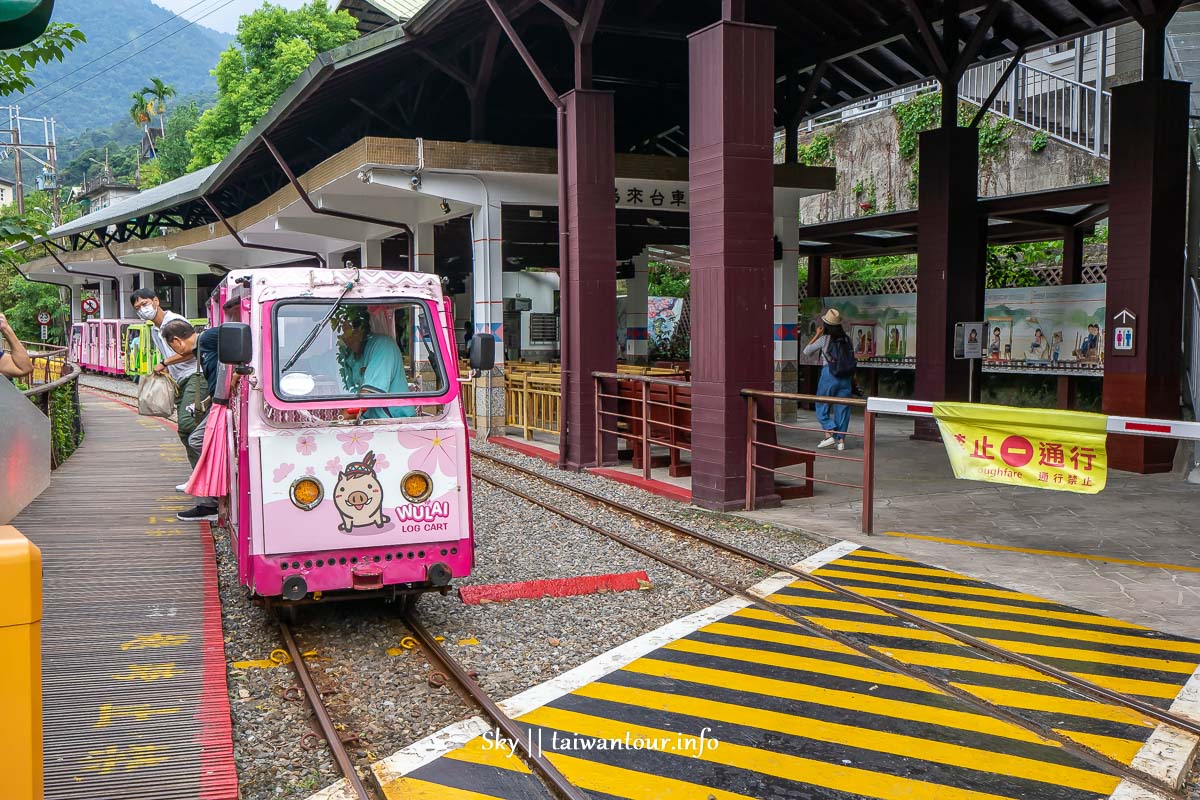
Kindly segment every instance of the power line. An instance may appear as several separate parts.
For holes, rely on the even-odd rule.
[[[140,33],[132,39],[117,46],[90,61],[23,96],[20,101],[23,103],[54,85],[75,75],[150,33],[180,18],[186,19],[182,15],[211,0],[199,0],[194,4],[152,27]]]
[[[94,74],[74,84],[70,87],[48,99],[38,103],[28,110],[29,113],[69,93],[80,86],[110,71],[120,65],[145,52],[223,8],[231,4],[235,0],[226,0],[200,16],[143,48],[117,61]]]

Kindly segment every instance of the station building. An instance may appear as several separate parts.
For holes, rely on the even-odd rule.
[[[979,366],[951,358],[954,321],[982,318],[986,244],[1077,237],[1109,218],[1108,300],[1137,318],[1137,350],[1106,365],[1104,408],[1108,413],[1179,418],[1189,163],[1189,86],[1165,76],[1166,29],[1179,1],[1051,0],[844,3],[707,0],[696,2],[435,0],[401,12],[388,3],[354,0],[363,39],[320,56],[221,163],[120,201],[50,232],[44,256],[22,267],[32,279],[100,290],[102,317],[128,317],[128,294],[141,286],[172,287],[171,300],[186,317],[201,315],[208,294],[228,269],[301,264],[436,271],[452,295],[460,330],[494,334],[502,345],[496,370],[473,381],[472,413],[479,436],[501,431],[506,423],[506,363],[562,360],[552,414],[562,467],[582,468],[615,460],[615,444],[597,433],[594,374],[646,362],[646,265],[667,254],[691,272],[690,451],[693,502],[713,509],[741,506],[746,493],[744,388],[794,393],[800,384],[797,262],[803,252],[810,260],[808,295],[820,294],[829,256],[880,252],[879,241],[916,250],[919,262],[916,395],[925,400],[967,399]],[[1143,29],[1141,78],[1113,90],[1109,115],[1111,179],[1104,183],[1006,198],[979,198],[978,132],[958,124],[960,80],[973,65],[1017,63],[1023,53],[1122,25]],[[922,133],[916,209],[821,227],[798,225],[801,201],[835,189],[833,169],[796,164],[797,131],[808,119],[930,79],[942,87],[941,127]],[[1112,465],[1142,473],[1170,468],[1175,442],[1114,438]],[[618,327],[617,278],[627,281],[624,323]],[[762,502],[773,499],[772,483],[752,482]],[[775,157],[775,137],[783,138],[782,164]]]

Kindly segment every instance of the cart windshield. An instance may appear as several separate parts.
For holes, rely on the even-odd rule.
[[[447,391],[446,375],[435,327],[428,306],[422,302],[401,300],[381,302],[343,300],[335,309],[333,300],[298,300],[278,302],[273,311],[273,355],[275,396],[286,402],[345,401],[348,406],[356,399],[436,397]],[[403,417],[416,413],[412,405],[369,409],[365,417]],[[315,327],[319,326],[310,344],[297,355]],[[295,358],[286,371],[281,370]]]

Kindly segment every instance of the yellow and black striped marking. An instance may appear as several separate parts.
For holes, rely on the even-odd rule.
[[[596,798],[765,798],[995,800],[1090,800],[1109,797],[1120,781],[1023,728],[1002,721],[916,680],[887,670],[843,645],[808,633],[780,615],[748,606],[519,717],[546,755],[570,780]],[[815,571],[817,575],[1106,686],[1167,707],[1200,663],[1200,643],[1078,610],[871,549],[861,548]],[[1086,700],[1049,677],[995,658],[804,581],[796,581],[770,597],[825,627],[838,630],[896,659],[934,673],[982,699],[1042,725],[1121,762],[1130,763],[1156,725],[1133,710]],[[535,777],[501,742],[480,737],[384,786],[388,797],[478,800],[548,797]]]

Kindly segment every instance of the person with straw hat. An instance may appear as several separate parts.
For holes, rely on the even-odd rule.
[[[848,398],[852,396],[854,371],[856,366],[852,343],[842,326],[842,314],[836,309],[828,309],[824,313],[812,339],[804,348],[805,356],[821,352],[822,366],[817,391],[819,396],[834,398]],[[827,435],[817,446],[823,448],[834,446],[840,451],[845,449],[844,433],[848,430],[850,419],[850,409],[848,405],[817,402],[816,407],[817,419]]]

